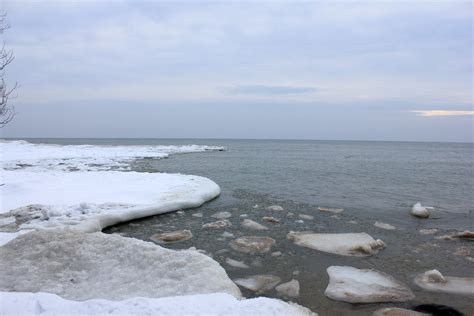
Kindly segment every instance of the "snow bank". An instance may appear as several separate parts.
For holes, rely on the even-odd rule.
[[[0,300],[3,304],[0,308],[0,315],[43,315],[47,316],[80,315],[135,315],[152,316],[156,315],[165,316],[188,315],[226,315],[230,316],[251,315],[266,315],[285,316],[289,315],[300,316],[318,316],[309,310],[298,305],[264,297],[244,300],[238,300],[228,294],[212,294],[158,298],[145,298],[141,297],[118,301],[112,301],[97,299],[79,302],[64,299],[54,294],[42,293],[12,293],[0,292]]]
[[[147,158],[165,158],[172,154],[199,152],[211,150],[224,150],[224,147],[214,146],[189,145],[181,146],[144,145],[136,146],[110,146],[88,145],[64,145],[42,144],[35,144],[24,141],[14,141],[0,140],[0,159],[2,163],[2,168],[7,170],[26,169],[30,171],[58,170],[69,171],[91,171],[117,169],[122,170],[128,170],[130,162],[136,159]]]
[[[314,249],[325,252],[348,256],[369,256],[377,253],[379,249],[383,249],[385,246],[384,242],[380,240],[376,240],[366,233],[327,234],[319,234],[299,232],[290,232],[287,236],[288,239],[293,241],[297,245]]]
[[[328,287],[325,291],[325,295],[332,299],[352,303],[366,303],[389,302],[401,302],[413,299],[414,295],[410,289],[387,274],[371,269],[361,269],[345,266],[332,266],[327,269],[330,279]]]
[[[1,213],[13,210],[7,214],[3,214],[0,218],[16,217],[18,229],[45,228],[55,228],[67,226],[86,232],[99,231],[107,226],[134,219],[168,212],[185,208],[197,207],[220,194],[219,186],[207,178],[175,174],[106,171],[84,172],[40,172],[18,171],[3,171],[1,174],[4,185],[0,187],[0,195]]]
[[[131,238],[100,233],[69,233],[41,230],[21,235],[0,248],[0,270],[2,274],[0,285],[0,291],[31,292],[45,292],[57,294],[66,299],[81,300],[96,298],[115,300],[137,297],[161,297],[181,295],[216,293],[225,293],[241,298],[240,290],[228,277],[225,271],[216,261],[196,251],[190,250],[176,251],[167,249],[151,243]]]

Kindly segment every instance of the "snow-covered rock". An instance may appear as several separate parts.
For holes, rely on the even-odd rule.
[[[247,269],[250,267],[248,265],[241,261],[235,260],[230,258],[226,258],[226,263],[231,266],[233,267]]]
[[[225,271],[216,261],[196,251],[188,250],[176,251],[167,249],[152,243],[119,236],[100,233],[56,232],[48,230],[41,230],[19,236],[0,248],[0,270],[2,274],[0,281],[0,291],[33,292],[47,292],[57,294],[67,299],[82,300],[97,298],[116,300],[138,297],[160,297],[221,292],[230,294],[236,297],[241,297],[240,291],[228,277]]]
[[[401,308],[397,308],[391,307],[393,308],[382,308],[375,311],[372,315],[373,316],[429,316],[429,314],[422,313],[411,310]]]
[[[336,213],[334,214],[340,213],[344,211],[344,209],[340,208],[321,207],[318,207],[318,210],[323,212]]]
[[[415,283],[422,288],[429,291],[436,292],[440,292],[456,294],[474,295],[474,278],[462,277],[443,276],[438,270],[431,270],[419,275],[415,279]]]
[[[428,207],[425,207],[421,205],[421,203],[417,202],[412,208],[410,214],[416,217],[421,218],[427,218],[430,216],[430,212]]]
[[[241,224],[243,228],[254,230],[268,230],[268,228],[267,227],[256,222],[250,219],[244,219]]]
[[[155,315],[164,316],[191,315],[215,315],[238,316],[244,315],[303,316],[318,316],[306,308],[291,302],[287,303],[281,300],[262,297],[250,299],[239,300],[230,295],[221,293],[154,298],[137,297],[124,300],[109,300],[97,299],[82,301],[68,300],[53,294],[45,293],[0,292],[1,309],[2,315],[34,315],[55,316],[64,315],[73,316],[96,315],[138,315],[151,316]]]
[[[377,253],[380,249],[384,249],[385,245],[380,239],[376,240],[366,233],[327,234],[319,234],[300,232],[290,232],[287,236],[288,239],[293,241],[297,245],[314,249],[325,252],[348,256],[369,256]]]
[[[229,212],[225,211],[221,212],[218,212],[210,216],[217,219],[226,219],[231,217],[233,215]]]
[[[138,218],[160,214],[181,209],[197,207],[221,194],[219,186],[207,178],[176,174],[105,171],[83,172],[55,172],[1,171],[2,181],[6,185],[0,186],[1,208],[1,219],[15,217],[19,229],[58,228],[67,227],[83,232],[90,232],[99,231],[108,226]]]
[[[231,248],[237,251],[247,253],[264,253],[270,251],[271,247],[277,242],[275,240],[269,237],[251,236],[245,236],[231,241],[230,244]]]
[[[214,222],[203,224],[202,227],[203,229],[214,228],[223,228],[227,227],[232,226],[232,224],[229,220],[223,219],[225,220],[219,220]]]
[[[352,303],[366,303],[389,302],[401,302],[410,300],[414,298],[412,291],[406,286],[385,273],[370,269],[361,269],[345,266],[332,266],[327,269],[330,278],[328,287],[325,291],[325,295],[332,299]]]
[[[390,224],[377,221],[374,224],[374,226],[382,229],[391,230],[395,230],[396,228],[396,227]]]
[[[294,279],[290,281],[285,283],[283,283],[279,285],[275,288],[277,292],[281,295],[288,297],[297,297],[299,296],[300,286],[298,281]]]
[[[278,205],[273,205],[266,207],[266,210],[273,211],[282,211],[285,209],[282,206]]]
[[[256,275],[245,278],[235,279],[234,282],[238,285],[245,288],[253,291],[259,293],[265,292],[272,289],[282,281],[278,276],[268,275]]]
[[[162,244],[172,243],[180,241],[184,241],[192,238],[193,236],[190,230],[179,230],[177,231],[155,234],[149,237],[149,239],[155,242]]]

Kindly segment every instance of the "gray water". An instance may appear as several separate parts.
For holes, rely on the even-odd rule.
[[[69,144],[136,144],[201,144],[226,146],[228,151],[176,155],[160,160],[147,159],[136,161],[131,168],[138,171],[194,174],[207,177],[219,184],[222,190],[221,196],[197,209],[146,218],[108,228],[103,231],[146,240],[153,234],[181,229],[190,229],[194,236],[191,240],[165,245],[176,250],[194,247],[204,250],[222,265],[232,279],[258,274],[271,274],[279,276],[285,282],[293,278],[300,281],[301,296],[293,300],[323,315],[368,315],[374,310],[383,306],[410,307],[417,304],[434,302],[454,306],[469,315],[474,309],[471,298],[461,296],[431,293],[419,289],[411,280],[417,274],[437,267],[444,275],[473,276],[472,262],[465,257],[453,255],[454,250],[462,246],[474,251],[469,241],[443,241],[420,235],[417,230],[424,228],[439,228],[442,234],[456,230],[473,229],[474,191],[473,144],[428,143],[258,140],[164,140],[147,139],[87,140],[41,140],[33,141]],[[411,287],[416,296],[416,301],[400,304],[348,304],[330,300],[323,295],[329,279],[325,271],[330,265],[348,265],[360,268],[374,268],[390,274]],[[296,246],[285,238],[290,230],[334,233],[343,232],[366,232],[385,241],[388,247],[375,256],[365,258],[343,257]],[[233,216],[229,219],[233,226],[224,230],[234,234],[235,238],[247,235],[270,236],[278,242],[271,250],[283,252],[281,256],[273,257],[270,253],[255,255],[238,253],[229,248],[229,241],[234,239],[221,237],[223,230],[202,230],[201,225],[215,220],[209,216],[218,211],[230,211]],[[278,217],[282,223],[275,225],[265,223],[270,229],[262,232],[246,231],[240,227],[242,213],[259,223],[264,215]],[[427,220],[420,220],[409,215],[410,206],[419,201],[424,205],[435,206],[433,216]],[[345,209],[337,218],[317,210],[318,206],[340,207]],[[250,270],[231,267],[224,262],[227,257],[250,264]],[[398,227],[393,232],[372,226],[376,219]],[[285,208],[285,212],[279,213],[268,211],[264,207],[277,203]],[[297,223],[299,214],[313,215],[315,219]],[[273,290],[262,294],[271,297],[280,297]],[[204,213],[202,218],[192,217],[195,212]],[[253,297],[254,293],[243,290],[244,296]]]

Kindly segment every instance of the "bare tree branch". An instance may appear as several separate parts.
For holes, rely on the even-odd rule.
[[[13,106],[8,101],[13,97],[12,93],[16,90],[18,86],[16,82],[12,88],[8,88],[4,80],[5,76],[5,68],[13,61],[14,57],[12,51],[7,49],[5,43],[4,41],[0,49],[0,128],[4,127],[7,124],[14,118],[15,114],[15,110]],[[6,20],[6,13],[0,13],[0,34],[3,35],[4,31],[10,27]]]

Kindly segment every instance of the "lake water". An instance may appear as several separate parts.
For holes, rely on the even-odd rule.
[[[419,234],[419,229],[438,228],[441,234],[456,230],[473,229],[474,197],[474,148],[473,144],[376,142],[256,140],[114,139],[38,139],[28,141],[45,143],[126,145],[151,144],[169,145],[196,144],[225,146],[228,151],[175,155],[162,160],[146,159],[136,161],[131,168],[138,171],[193,174],[207,177],[219,184],[222,190],[221,196],[197,209],[146,218],[108,228],[104,231],[147,240],[153,234],[182,229],[190,229],[195,237],[186,241],[170,244],[165,247],[180,249],[194,247],[204,250],[222,265],[232,279],[259,274],[278,275],[285,282],[293,278],[299,280],[301,287],[301,296],[293,300],[323,315],[365,315],[382,306],[394,306],[409,307],[417,304],[434,302],[453,306],[468,314],[474,307],[471,299],[461,296],[429,293],[418,288],[412,282],[414,275],[437,267],[444,275],[473,276],[471,257],[452,255],[457,248],[464,247],[472,252],[472,244],[467,241],[443,241]],[[411,287],[417,298],[413,303],[354,305],[330,300],[323,295],[329,279],[325,271],[330,265],[348,265],[360,268],[374,268],[390,274]],[[375,256],[365,258],[343,257],[296,246],[285,237],[289,231],[307,231],[333,233],[346,232],[366,232],[385,241],[388,247]],[[238,253],[229,248],[230,238],[222,237],[224,230],[238,237],[247,235],[270,236],[278,242],[271,250],[281,252],[281,256],[273,256],[269,253],[256,255]],[[202,224],[214,221],[211,215],[221,210],[233,213],[229,219],[233,225],[225,229],[202,229]],[[420,220],[409,215],[410,208],[417,201],[436,208],[429,220]],[[243,216],[269,226],[269,231],[249,231],[240,227]],[[318,211],[318,206],[343,208],[344,212],[336,216]],[[232,267],[225,263],[226,258],[243,261],[251,267],[243,269]],[[391,231],[372,226],[376,220],[394,225],[398,229]],[[261,221],[262,216],[273,216],[280,219],[280,224],[273,225]],[[265,207],[274,204],[280,205],[286,210],[281,212],[267,211]],[[299,215],[312,215],[315,219],[301,222]],[[272,290],[262,294],[271,297],[280,297]],[[244,295],[250,297],[256,294],[243,290]],[[202,219],[191,215],[198,212],[203,214]]]

